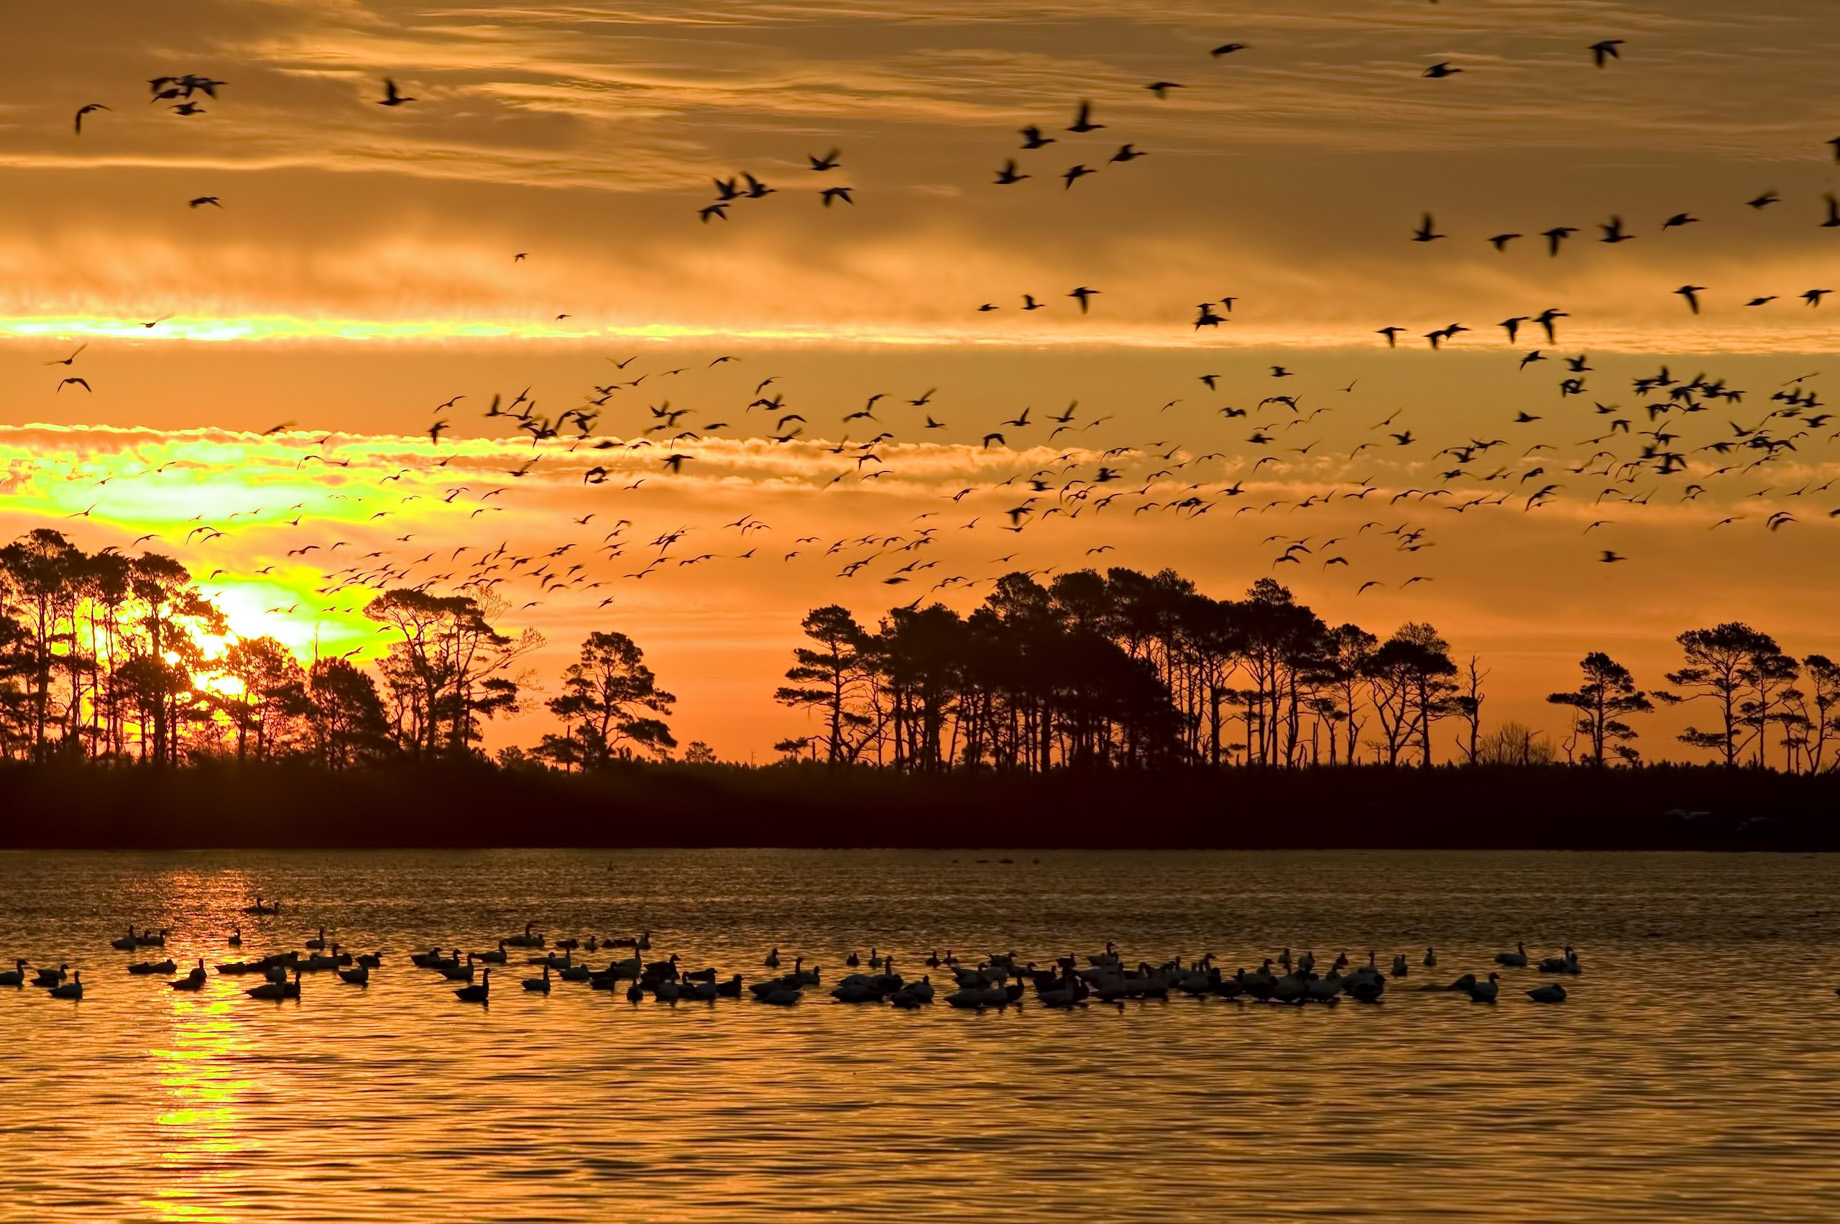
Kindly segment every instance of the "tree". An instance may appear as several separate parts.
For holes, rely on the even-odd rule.
[[[272,635],[250,639],[241,637],[225,647],[220,670],[237,684],[233,691],[221,694],[217,702],[229,718],[236,735],[236,756],[239,761],[247,759],[252,733],[256,760],[267,758],[271,742],[291,718],[302,712],[305,695],[306,674],[296,659]]]
[[[1801,660],[1809,687],[1807,692],[1798,692],[1794,701],[1795,719],[1791,736],[1792,748],[1791,764],[1793,768],[1798,758],[1808,773],[1820,772],[1827,764],[1826,753],[1829,739],[1840,730],[1840,665],[1822,654],[1812,654]]]
[[[875,720],[862,709],[870,700],[873,688],[864,653],[869,636],[846,609],[834,604],[809,611],[802,623],[802,629],[815,646],[795,648],[795,664],[785,674],[793,684],[776,689],[774,697],[780,704],[814,710],[824,717],[828,730],[818,738],[823,744],[827,761],[834,766],[855,761],[862,750]]]
[[[309,674],[304,714],[309,725],[315,752],[326,769],[341,769],[379,759],[389,751],[390,743],[388,721],[373,678],[341,657],[316,660]]]
[[[1582,682],[1576,691],[1550,693],[1546,699],[1547,703],[1570,707],[1578,712],[1572,728],[1592,746],[1586,761],[1599,769],[1606,765],[1606,749],[1615,749],[1629,764],[1638,760],[1634,750],[1626,747],[1627,742],[1637,737],[1637,732],[1622,720],[1630,714],[1653,712],[1654,706],[1650,698],[1637,688],[1629,671],[1602,652],[1590,652],[1581,661]]]
[[[1367,661],[1366,669],[1374,711],[1381,725],[1388,765],[1396,765],[1404,749],[1416,738],[1420,752],[1420,765],[1428,768],[1432,763],[1430,729],[1437,720],[1456,712],[1451,700],[1457,691],[1451,679],[1458,673],[1447,644],[1429,624],[1409,623],[1397,630]]]
[[[564,735],[546,737],[538,753],[567,769],[578,764],[587,769],[600,766],[620,755],[629,755],[628,744],[662,756],[677,746],[666,723],[656,715],[670,715],[676,697],[658,687],[653,673],[643,662],[643,651],[626,635],[615,632],[594,632],[582,643],[579,660],[564,672],[563,693],[545,703],[550,711],[565,721]]]
[[[715,750],[703,741],[692,741],[686,749],[683,760],[686,764],[699,765],[711,765],[719,763],[719,758]]]
[[[1655,696],[1669,706],[1697,700],[1711,701],[1721,721],[1715,730],[1701,730],[1691,725],[1677,737],[1683,743],[1718,753],[1726,767],[1735,769],[1745,742],[1743,736],[1749,715],[1744,710],[1745,694],[1752,684],[1751,663],[1761,653],[1780,654],[1773,639],[1741,622],[1727,622],[1712,628],[1685,631],[1676,638],[1688,665],[1665,676],[1674,688],[1690,690],[1687,695],[1658,690]]]
[[[490,620],[505,610],[504,602],[483,589],[444,597],[406,587],[385,591],[365,607],[365,615],[401,635],[380,667],[396,708],[396,732],[414,754],[464,756],[483,733],[478,719],[517,710],[518,684],[507,672],[518,658],[542,645],[542,636],[531,629],[514,639],[495,629]]]

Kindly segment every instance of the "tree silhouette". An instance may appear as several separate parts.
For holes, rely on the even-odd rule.
[[[677,745],[667,725],[657,716],[670,714],[676,697],[658,687],[653,672],[643,663],[643,652],[625,633],[596,631],[583,642],[578,661],[565,670],[562,694],[546,702],[548,709],[564,721],[564,734],[546,736],[535,754],[564,768],[598,768],[623,755],[630,755],[629,745],[662,756]]]
[[[834,604],[808,612],[800,627],[816,646],[795,648],[795,664],[785,674],[793,684],[776,689],[774,699],[784,705],[814,709],[825,719],[827,730],[820,737],[828,763],[836,765],[855,761],[868,738],[867,732],[875,720],[861,708],[870,701],[874,686],[871,671],[863,652],[869,636],[846,609]]]
[[[1726,767],[1735,767],[1746,744],[1744,733],[1752,716],[1745,711],[1746,695],[1753,683],[1752,664],[1761,655],[1772,656],[1780,653],[1773,639],[1740,622],[1727,622],[1712,628],[1689,630],[1676,637],[1688,665],[1665,676],[1669,684],[1688,691],[1686,695],[1661,690],[1654,696],[1670,706],[1698,700],[1711,701],[1721,720],[1717,729],[1704,731],[1690,725],[1677,739],[1691,746],[1716,751]]]
[[[1607,750],[1613,750],[1628,763],[1635,764],[1639,755],[1626,744],[1637,737],[1637,732],[1622,720],[1630,714],[1653,712],[1654,706],[1650,698],[1637,688],[1630,672],[1603,652],[1590,652],[1580,662],[1582,681],[1577,691],[1550,693],[1546,699],[1549,704],[1568,706],[1578,712],[1573,727],[1592,746],[1586,762],[1601,769],[1606,763]]]

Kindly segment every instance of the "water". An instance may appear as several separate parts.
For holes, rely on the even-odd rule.
[[[728,851],[659,852],[0,854],[0,955],[83,969],[86,999],[59,1003],[34,988],[1,991],[0,1220],[386,1221],[723,1221],[802,1218],[1205,1220],[1822,1220],[1840,1214],[1840,954],[1840,857],[1479,853],[941,853]],[[502,972],[488,1010],[455,1001],[450,984],[406,961],[435,941],[483,950],[534,919],[550,936],[652,932],[653,952],[761,977],[768,947],[817,960],[831,982],[847,952],[878,946],[914,975],[931,949],[1048,958],[1117,941],[1132,960],[1217,953],[1233,968],[1282,948],[1410,954],[1413,971],[1378,1007],[1290,1008],[1183,999],[1063,1013],[1030,1006],[1001,1013],[840,1005],[814,989],[793,1009],[732,1001],[671,1007],[560,982],[548,998],[520,991],[521,965]],[[107,948],[130,922],[173,928],[166,951],[183,967],[298,946],[321,926],[350,949],[387,953],[368,990],[311,974],[298,1004],[248,1000],[249,979],[216,977],[194,995],[124,972],[131,955]],[[1416,991],[1424,946],[1438,946],[1440,980],[1476,969],[1521,939],[1537,954],[1575,943],[1587,969],[1564,1006],[1534,1006],[1519,992],[1550,977],[1508,970],[1499,1007]],[[285,899],[278,919],[236,914],[257,894]],[[240,955],[222,943],[233,924],[244,930]]]

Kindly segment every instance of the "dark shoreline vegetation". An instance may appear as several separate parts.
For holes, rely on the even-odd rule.
[[[406,762],[333,772],[308,765],[216,762],[179,770],[140,766],[105,769],[72,763],[0,766],[0,847],[11,849],[658,848],[763,847],[803,848],[1328,849],[1840,850],[1840,777],[1691,766],[1590,770],[1554,765],[1392,769],[1376,766],[1289,770],[1242,767],[1133,772],[904,775],[865,767],[700,765],[625,761],[591,773],[495,768],[482,762]]]

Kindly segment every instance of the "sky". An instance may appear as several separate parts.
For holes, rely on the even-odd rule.
[[[569,544],[570,588],[505,587],[507,627],[544,633],[538,671],[553,676],[591,629],[629,632],[679,701],[674,729],[745,761],[803,725],[769,700],[808,607],[840,601],[866,620],[915,597],[971,608],[1005,570],[1172,566],[1221,598],[1274,574],[1332,622],[1428,620],[1490,672],[1486,718],[1562,724],[1542,701],[1586,650],[1607,649],[1657,687],[1680,630],[1735,617],[1772,632],[1792,653],[1840,652],[1834,567],[1840,455],[1819,403],[1835,383],[1840,299],[1801,296],[1840,285],[1840,236],[1823,195],[1840,189],[1840,104],[1824,86],[1840,32],[1823,0],[1592,0],[1028,3],[412,4],[383,0],[94,0],[0,15],[10,61],[0,118],[0,536],[53,520],[87,548],[143,542],[186,560],[243,633],[272,633],[301,652],[382,648],[339,567],[386,565],[438,586],[460,547],[536,555]],[[533,443],[485,407],[523,393],[544,417],[593,406],[593,435]],[[147,83],[187,73],[224,82],[185,115]],[[773,189],[703,218],[722,181],[746,174]],[[1695,378],[1744,397],[1701,394],[1654,418],[1645,407]],[[1553,341],[1527,322],[1512,342],[1497,320],[1563,310]],[[493,729],[497,742],[534,742],[542,714]],[[1760,448],[1699,449],[1761,437],[1794,442],[1759,466]],[[1656,715],[1641,745],[1655,755],[1680,715]],[[1644,444],[1684,455],[1680,471],[1638,462]],[[1005,532],[1035,473],[1050,488]],[[1576,228],[1550,256],[1543,230]],[[1069,132],[1083,100],[1097,130]],[[916,557],[940,564],[888,585]],[[412,102],[384,107],[386,77]],[[1424,333],[1462,324],[1435,352]],[[1614,217],[1633,241],[1599,241]],[[1589,47],[1621,39],[1601,69]],[[1671,388],[1633,388],[1666,367]],[[1022,149],[1026,125],[1054,143]]]

